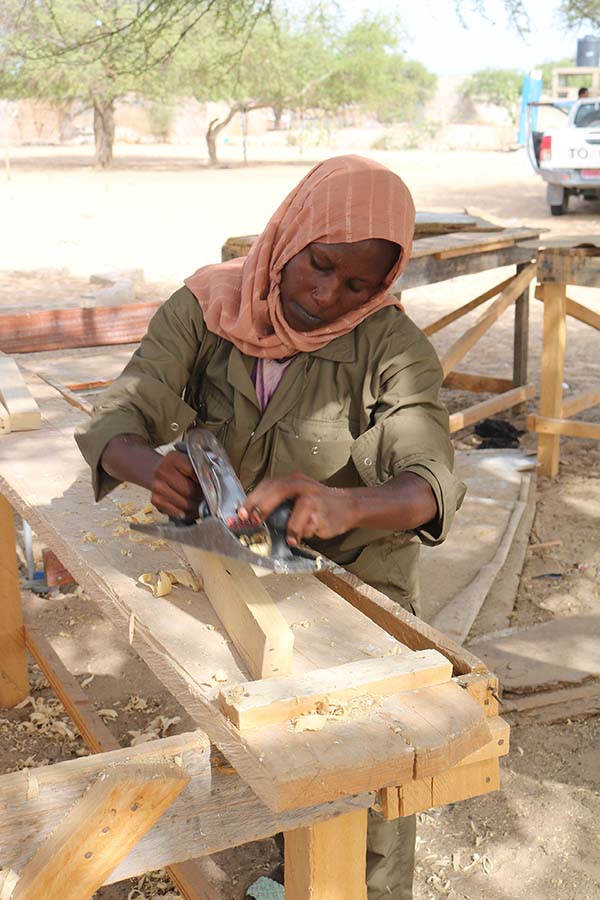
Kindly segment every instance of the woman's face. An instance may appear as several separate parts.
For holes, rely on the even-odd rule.
[[[290,260],[283,269],[280,286],[281,307],[286,321],[292,329],[302,332],[311,331],[332,323],[341,316],[363,306],[381,289],[385,278],[397,259],[400,250],[399,245],[385,239],[369,239],[357,242],[333,244],[317,242],[310,244]]]

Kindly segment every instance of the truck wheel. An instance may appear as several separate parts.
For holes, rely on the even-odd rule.
[[[550,206],[550,211],[553,216],[559,216],[565,214],[568,210],[570,191],[566,188],[557,187],[553,185],[548,185],[548,199]]]

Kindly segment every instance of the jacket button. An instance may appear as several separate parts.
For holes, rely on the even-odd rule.
[[[372,464],[372,460],[370,457],[366,457],[364,460],[364,464],[367,466],[371,466]]]
[[[174,432],[180,431],[179,430],[180,426],[176,422],[172,422],[170,425],[170,429]]]

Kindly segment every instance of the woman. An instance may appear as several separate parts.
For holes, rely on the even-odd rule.
[[[418,611],[418,542],[435,544],[444,539],[465,488],[453,477],[447,415],[438,398],[442,377],[438,359],[424,335],[408,318],[389,289],[409,260],[414,224],[414,204],[401,178],[374,161],[345,155],[318,164],[285,199],[245,258],[199,269],[156,313],[140,346],[118,380],[103,396],[88,427],[76,439],[91,468],[97,500],[123,479],[149,488],[155,507],[171,516],[196,517],[201,493],[189,460],[177,451],[159,455],[153,447],[170,443],[196,419],[220,438],[249,496],[242,515],[261,520],[286,498],[295,501],[287,532],[290,545],[303,539],[406,607]],[[387,823],[372,816],[369,831],[368,880],[370,900],[411,898],[415,819]]]

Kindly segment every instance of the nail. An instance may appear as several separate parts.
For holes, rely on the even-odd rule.
[[[253,521],[257,524],[261,523],[263,519],[262,512],[258,506],[254,506],[251,512],[251,516]]]
[[[294,547],[298,545],[298,541],[296,537],[292,536],[288,536],[287,541],[288,545]]]
[[[250,517],[248,512],[245,507],[241,506],[242,507],[239,507],[237,511],[239,519],[243,522],[247,522],[248,521]]]

